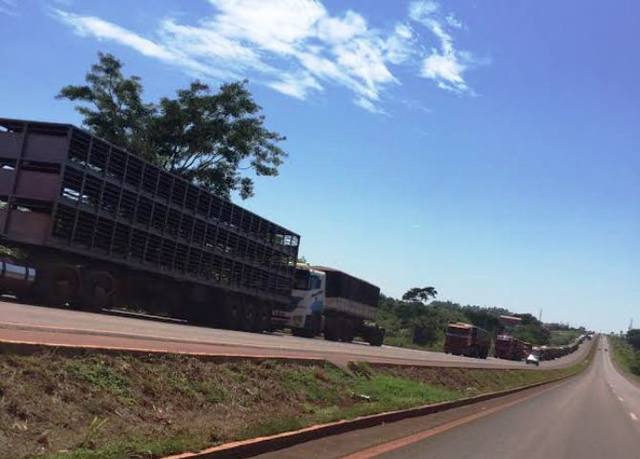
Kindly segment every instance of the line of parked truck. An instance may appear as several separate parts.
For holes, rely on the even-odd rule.
[[[536,360],[552,360],[575,352],[584,341],[591,339],[592,334],[582,334],[571,343],[563,346],[535,346],[530,343],[519,339],[508,333],[501,333],[497,335],[495,341],[492,341],[490,333],[482,328],[471,324],[459,322],[449,324],[445,335],[444,352],[452,354],[485,359],[490,355],[492,346],[496,358],[517,361],[522,361],[532,354],[536,356]]]

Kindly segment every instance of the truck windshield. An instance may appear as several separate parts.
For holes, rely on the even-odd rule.
[[[469,336],[471,330],[466,328],[454,327],[448,327],[447,332],[447,334],[454,336],[459,336],[464,337]]]
[[[299,269],[295,271],[294,283],[293,288],[297,290],[309,290],[310,286],[310,271],[306,270]]]

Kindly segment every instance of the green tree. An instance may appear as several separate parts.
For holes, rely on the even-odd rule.
[[[632,329],[627,332],[626,337],[628,343],[636,350],[640,350],[640,329]]]
[[[277,133],[267,130],[264,126],[264,118],[260,113],[261,107],[256,104],[247,88],[246,81],[223,84],[218,93],[212,93],[208,85],[201,82],[193,82],[188,89],[179,90],[175,99],[161,98],[158,111],[151,124],[150,141],[153,150],[164,168],[206,188],[222,196],[228,197],[230,190],[238,190],[243,199],[252,196],[254,191],[253,179],[242,174],[245,169],[252,169],[258,176],[276,176],[286,154],[276,143],[286,139]]]
[[[403,296],[402,299],[405,301],[409,301],[420,302],[426,304],[431,298],[435,298],[438,292],[436,291],[435,287],[430,286],[426,287],[421,288],[417,287],[409,289]]]
[[[245,81],[223,84],[216,93],[205,83],[194,81],[188,88],[179,90],[175,98],[164,97],[157,104],[144,102],[142,98],[143,87],[139,77],[125,77],[122,72],[122,63],[112,55],[100,53],[99,60],[85,76],[86,85],[70,85],[63,88],[57,97],[81,103],[76,108],[83,117],[85,126],[93,133],[151,161],[172,172],[225,198],[236,190],[244,200],[254,194],[254,182],[247,172],[260,176],[276,176],[286,154],[277,144],[286,138],[266,128],[260,106],[254,101]]]
[[[142,99],[143,88],[139,76],[125,77],[122,72],[123,64],[111,54],[98,53],[99,62],[92,65],[90,70],[85,76],[86,85],[69,85],[62,88],[57,97],[80,103],[75,109],[82,115],[84,126],[94,134],[108,141],[147,158],[153,160],[153,156],[148,147],[148,125],[155,111],[153,104],[144,103]]]

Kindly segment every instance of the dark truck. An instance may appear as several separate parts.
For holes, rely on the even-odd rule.
[[[529,343],[516,338],[507,334],[501,334],[496,337],[495,344],[495,355],[497,358],[518,361],[526,359],[528,355],[532,352],[533,346]]]
[[[294,335],[308,337],[316,336],[323,333],[326,340],[350,342],[358,335],[370,344],[376,346],[382,345],[385,331],[375,324],[380,293],[379,287],[334,268],[299,264],[296,272],[291,304],[287,309],[273,311],[272,321],[275,327],[290,328]]]
[[[298,252],[299,235],[225,200],[122,149],[71,125],[0,118],[0,244],[24,250],[26,258],[19,260],[1,259],[0,293],[13,294],[26,301],[95,311],[105,308],[124,306],[186,319],[200,323],[250,331],[270,329],[271,310],[285,308],[289,303]]]
[[[465,323],[460,322],[449,324],[446,332],[444,346],[444,352],[453,354],[486,359],[489,353],[491,345],[491,340],[489,332],[479,327]]]

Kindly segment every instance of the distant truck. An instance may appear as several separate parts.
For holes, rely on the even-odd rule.
[[[489,332],[479,327],[466,323],[459,322],[449,324],[445,335],[444,352],[453,354],[486,359],[489,353],[491,345],[491,338]]]
[[[520,361],[526,359],[531,353],[534,347],[529,343],[521,340],[507,334],[501,334],[496,337],[495,344],[495,357],[502,359]]]
[[[380,291],[378,287],[341,271],[327,267],[298,264],[295,273],[290,309],[275,309],[272,313],[272,323],[275,328],[290,328],[295,336],[313,337],[323,333],[326,340],[350,342],[358,335],[370,344],[376,346],[382,345],[385,331],[375,324]]]

